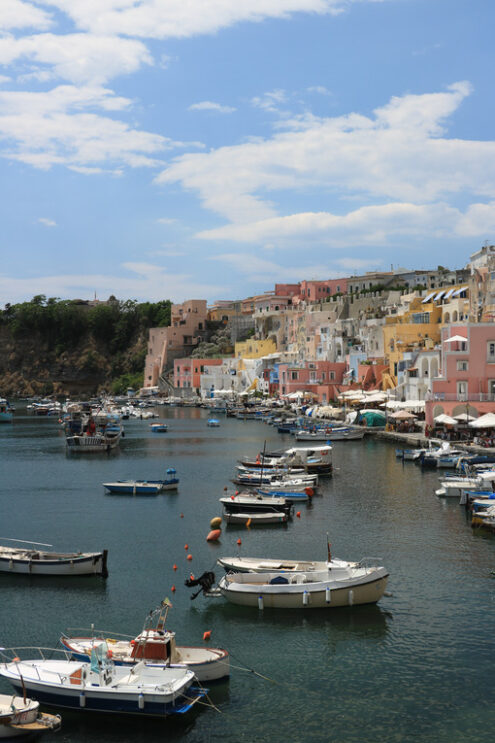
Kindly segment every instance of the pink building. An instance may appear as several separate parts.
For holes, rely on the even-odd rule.
[[[305,301],[311,303],[321,301],[334,294],[340,293],[345,294],[347,291],[347,279],[344,278],[340,279],[331,279],[323,281],[301,281],[300,286],[300,297]]]
[[[188,358],[176,359],[174,363],[174,386],[182,389],[191,388],[199,392],[201,385],[201,376],[208,367],[218,366],[222,365],[223,359],[208,359],[192,358]]]
[[[300,391],[313,393],[315,399],[324,404],[336,399],[338,394],[338,387],[343,383],[343,376],[347,365],[343,362],[317,361],[313,362],[305,362],[303,367],[284,364],[279,364],[279,392],[281,396]]]
[[[495,411],[495,323],[470,324],[471,323],[444,326],[441,332],[441,370],[438,377],[432,379],[430,396],[426,404],[425,420],[431,426],[434,417],[442,413],[452,416],[467,412],[471,415],[476,416]]]
[[[293,297],[299,295],[300,291],[300,284],[299,283],[295,284],[275,284],[275,288],[274,292],[276,296],[286,296]]]
[[[149,334],[148,351],[145,362],[144,387],[152,387],[157,385],[159,376],[170,367],[175,358],[192,353],[195,347],[205,335],[206,329],[207,311],[206,300],[189,300],[181,304],[172,305],[170,326],[165,328],[151,328]]]

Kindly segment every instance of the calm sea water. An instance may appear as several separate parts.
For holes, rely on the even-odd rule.
[[[290,446],[292,439],[259,422],[222,419],[220,429],[206,428],[207,412],[196,409],[158,409],[170,426],[167,434],[151,434],[148,421],[128,421],[120,452],[110,456],[68,457],[56,419],[29,417],[20,406],[13,425],[0,426],[0,536],[50,543],[59,550],[109,550],[109,578],[58,579],[0,575],[0,644],[56,646],[61,632],[69,627],[95,627],[134,635],[140,631],[146,614],[168,595],[173,603],[168,626],[177,632],[178,644],[201,645],[204,630],[212,630],[212,645],[229,649],[233,668],[230,681],[212,686],[210,696],[220,711],[202,707],[183,720],[154,721],[64,712],[62,732],[44,741],[144,743],[167,740],[200,743],[213,741],[372,742],[492,742],[495,725],[493,670],[495,657],[495,538],[472,532],[463,508],[434,496],[438,472],[423,473],[414,464],[397,462],[393,445],[374,440],[334,443],[334,473],[310,507],[300,505],[301,515],[286,527],[225,527],[220,544],[205,543],[211,517],[221,514],[218,499],[231,479],[237,457],[271,447]],[[237,554],[239,548],[245,556],[325,559],[327,531],[334,555],[347,560],[378,555],[390,571],[389,593],[377,606],[325,611],[265,611],[231,606],[221,599],[191,598],[183,579],[213,568],[217,556]],[[102,482],[115,479],[160,477],[168,466],[175,466],[181,481],[179,493],[146,498],[105,495]],[[186,542],[194,559],[187,563]],[[0,689],[6,693],[11,688],[1,680]]]

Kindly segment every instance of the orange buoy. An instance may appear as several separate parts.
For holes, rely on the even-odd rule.
[[[220,538],[221,534],[221,529],[217,528],[210,531],[206,538],[206,541],[209,542],[217,541]]]
[[[203,635],[203,640],[206,641],[210,640],[211,638],[212,631],[210,629],[209,631],[205,631]]]
[[[177,570],[177,566],[174,562],[173,569],[175,571]]]
[[[211,519],[210,524],[211,529],[216,529],[220,528],[222,521],[222,517],[215,517]]]
[[[299,510],[296,514],[296,517],[299,518],[301,517],[301,513]]]
[[[194,574],[191,573],[190,576],[190,580],[193,581],[195,580],[195,578]]]
[[[187,560],[190,561],[192,560],[192,555],[190,554],[187,555]]]
[[[241,546],[242,542],[243,541],[239,538],[238,537],[237,544],[239,546]]]
[[[189,548],[187,542],[184,546],[184,549],[187,551]]]
[[[224,486],[224,491],[227,491],[228,489],[228,487],[226,486]]]
[[[314,492],[313,488],[309,487],[305,487],[304,491],[309,498],[313,497],[314,493]]]
[[[176,588],[174,584],[171,588],[171,591],[174,592],[176,591]]]

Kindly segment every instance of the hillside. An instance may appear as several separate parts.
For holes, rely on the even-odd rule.
[[[103,390],[119,393],[130,385],[136,387],[142,386],[144,362],[149,328],[170,325],[170,304],[168,300],[156,303],[138,303],[132,300],[120,301],[111,296],[107,302],[91,303],[78,300],[61,300],[38,295],[29,302],[6,306],[0,314],[0,395],[11,397],[54,394],[63,395],[90,395]]]

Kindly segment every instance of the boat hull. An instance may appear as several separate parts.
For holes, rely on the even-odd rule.
[[[106,552],[94,554],[80,558],[76,557],[66,559],[54,560],[47,560],[43,559],[37,560],[22,559],[5,557],[0,557],[0,572],[16,574],[61,576],[102,575],[106,577],[108,573],[106,564],[107,558]]]
[[[313,584],[304,584],[296,587],[292,585],[284,586],[253,586],[251,590],[246,590],[246,584],[241,585],[243,590],[237,590],[235,586],[225,589],[226,579],[221,579],[219,586],[222,595],[230,602],[237,605],[268,609],[329,609],[376,603],[381,599],[386,589],[388,573],[378,578],[361,583],[353,584],[337,587],[330,581],[318,588]],[[327,585],[330,590],[328,598]],[[299,590],[289,590],[295,588]]]

